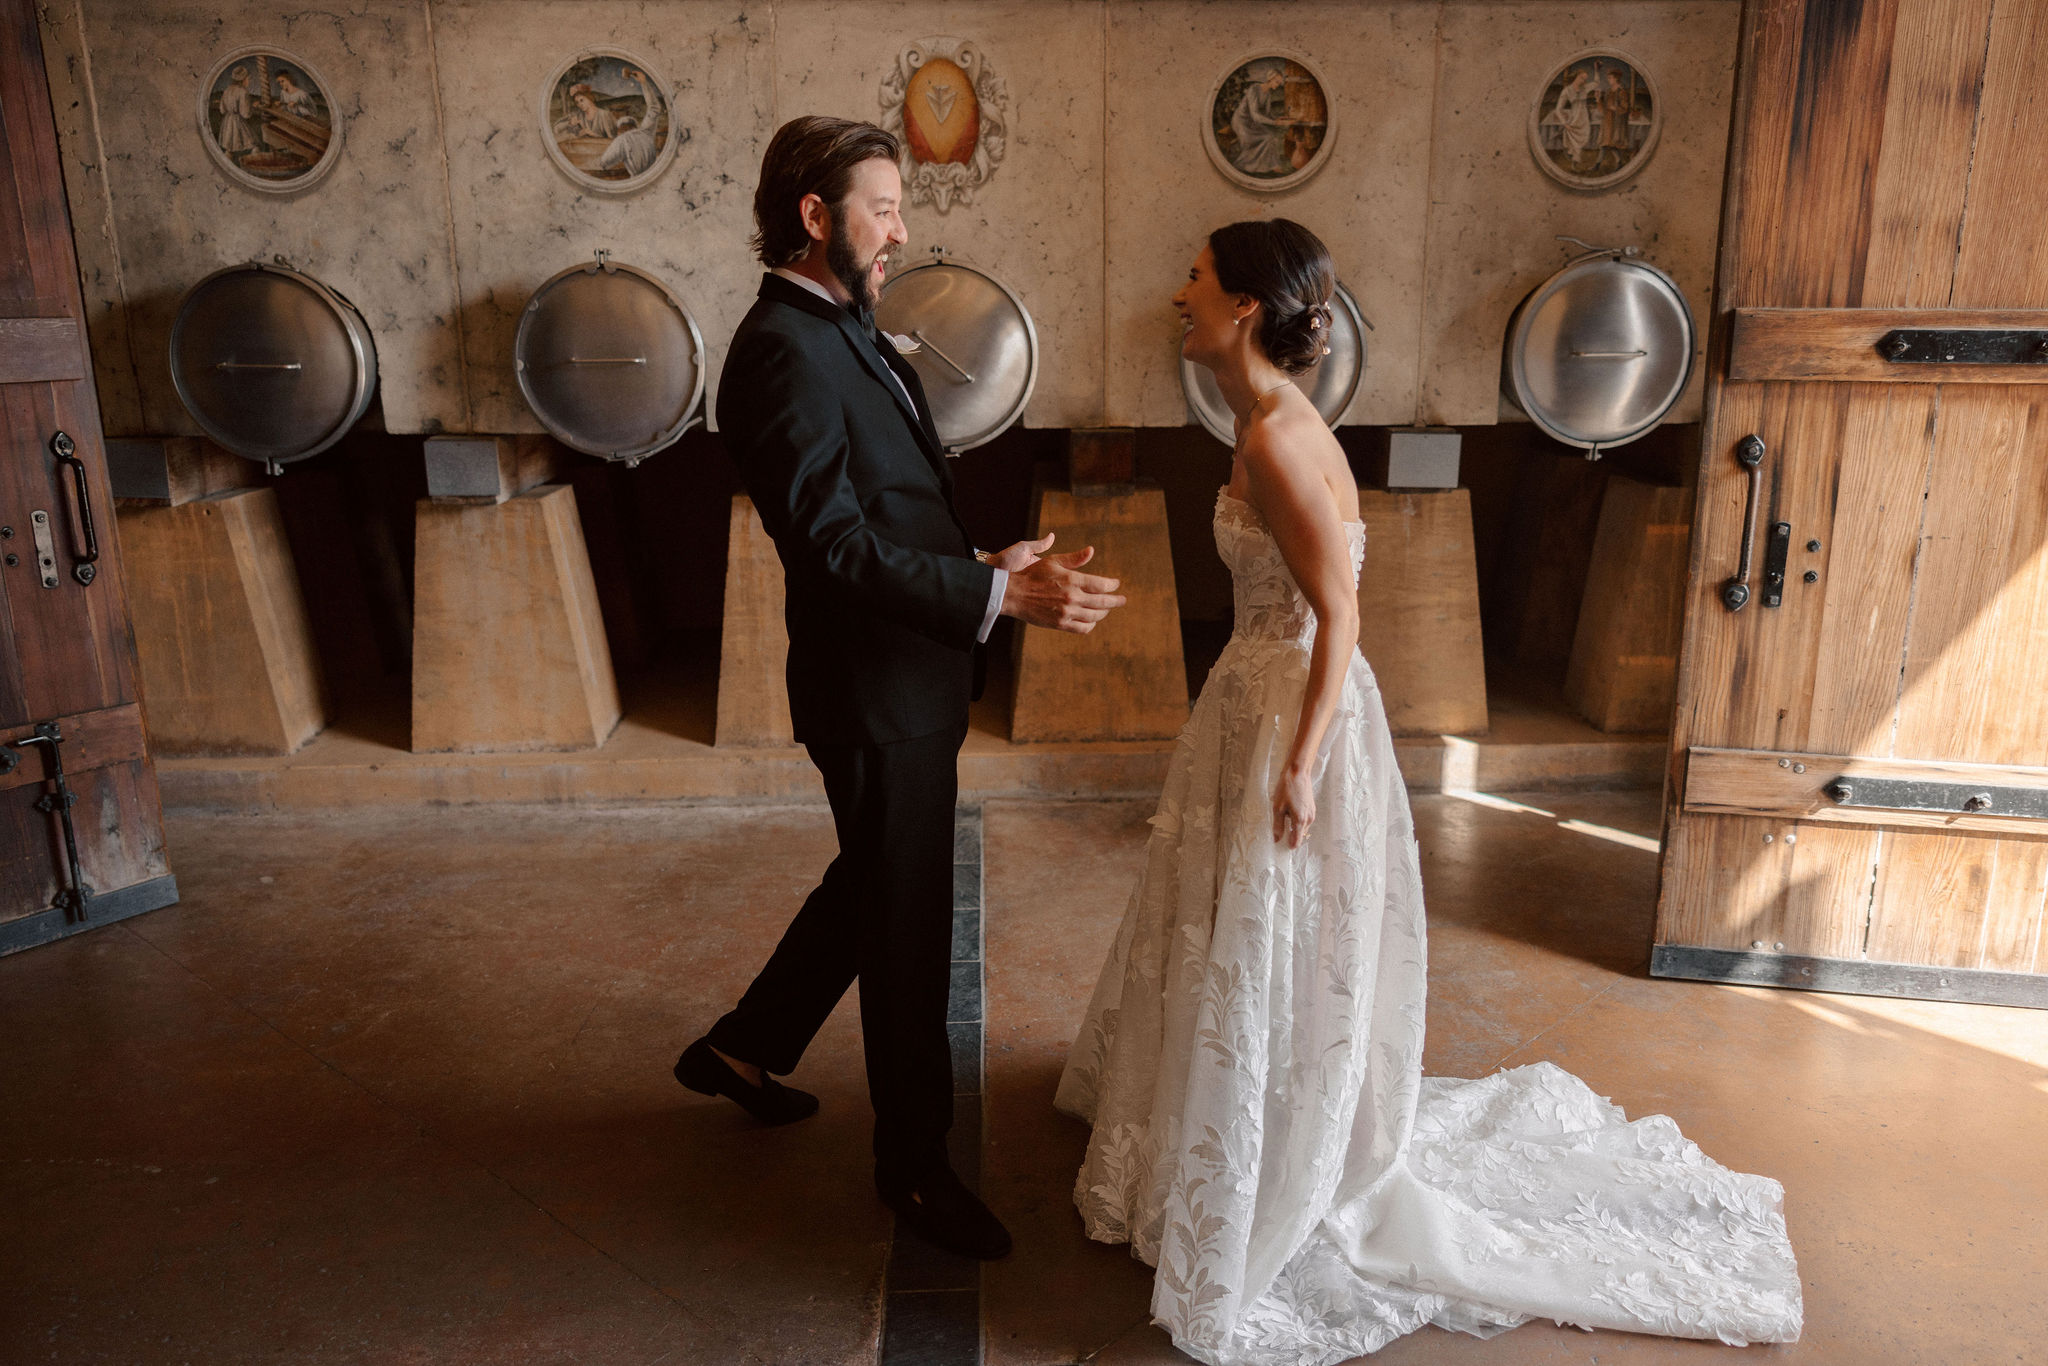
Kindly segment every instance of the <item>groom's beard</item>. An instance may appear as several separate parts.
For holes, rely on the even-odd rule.
[[[849,308],[864,326],[871,325],[872,312],[879,301],[871,280],[871,269],[875,261],[887,255],[887,250],[864,260],[860,259],[843,221],[836,214],[828,243],[827,266],[852,298]]]

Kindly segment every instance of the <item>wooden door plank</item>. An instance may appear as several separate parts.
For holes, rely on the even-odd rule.
[[[1955,250],[1970,184],[1972,156],[1993,0],[1901,0],[1894,36],[1882,148],[1871,192],[1874,222],[1863,287],[1864,305],[1936,309],[1950,304],[1955,271]]]
[[[1872,916],[1868,956],[1878,960],[2025,972],[2038,971],[2044,906],[2048,893],[2048,843],[2039,840],[1971,839],[1948,834],[1900,832],[1890,836],[1879,872]]]
[[[2045,929],[2048,925],[2048,843],[2000,840],[1992,884],[1988,893],[1984,936],[1975,966],[2003,971],[2040,972],[2048,967],[2041,955]]]
[[[0,384],[82,379],[85,357],[77,319],[69,317],[50,318],[0,318]]]
[[[1843,905],[1858,906],[1867,897],[1873,863],[1886,832],[1846,827],[1807,826],[1775,818],[1690,814],[1672,825],[1665,885],[1656,932],[1657,942],[1736,950],[1757,950],[1827,957],[1860,957],[1865,931],[1862,916],[1842,914]]]
[[[1897,16],[1897,0],[1870,0],[1862,4],[1806,4],[1796,0],[1773,0],[1766,7],[1800,16],[1790,101],[1770,100],[1787,108],[1783,157],[1771,161],[1753,144],[1741,165],[1745,194],[1755,194],[1768,179],[1782,178],[1776,221],[1751,213],[1737,251],[1757,264],[1729,304],[1773,303],[1785,306],[1854,307],[1864,303],[1865,268],[1873,230],[1873,206],[1867,190],[1877,172],[1885,127],[1884,115]],[[1754,207],[1766,211],[1760,195]]]
[[[2042,232],[2044,185],[2048,185],[2048,96],[2043,89],[2048,70],[2048,6],[2037,0],[1998,0],[1993,16],[1966,211],[1958,244],[1952,304],[1957,307],[2048,308],[2048,235]]]
[[[1821,555],[1808,556],[1796,525],[1794,568],[1814,568],[1821,574],[1813,687],[1807,699],[1806,746],[1833,752],[1890,752],[1889,735],[1914,588],[1916,542],[1925,502],[1939,390],[1855,388],[1809,391],[1847,409],[1835,461],[1832,512]],[[1804,586],[1796,573],[1787,587]]]
[[[1945,389],[1929,487],[1945,493],[1928,501],[1895,745],[1888,751],[1907,758],[1964,759],[1994,763],[2040,762],[2048,745],[2048,394],[2026,403],[2021,396],[2038,391]]]
[[[48,302],[47,312],[82,316],[83,310],[64,188],[63,173],[37,21],[31,6],[19,5],[11,22],[0,27],[0,87],[13,95],[0,115],[0,135],[4,135],[28,250],[29,274],[16,284],[20,297]],[[40,306],[23,312],[43,313],[47,308]]]
[[[2048,384],[2048,364],[2001,365],[1896,363],[1879,352],[1878,341],[1896,328],[2048,330],[2048,310],[1844,309],[1804,309],[1746,308],[1731,311],[1728,378],[1737,381],[1802,380],[1931,384]]]

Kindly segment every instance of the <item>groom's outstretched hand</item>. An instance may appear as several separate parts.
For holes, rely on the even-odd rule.
[[[1002,553],[1025,562],[1010,571],[1000,612],[1029,624],[1084,634],[1127,600],[1116,592],[1120,580],[1076,572],[1093,558],[1093,547],[1059,555],[1043,554],[1053,539],[1049,535],[1039,542],[1021,542]],[[998,557],[999,567],[1011,568]]]

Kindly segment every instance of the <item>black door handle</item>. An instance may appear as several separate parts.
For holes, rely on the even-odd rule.
[[[50,448],[58,463],[70,466],[73,475],[80,528],[85,551],[76,558],[72,573],[81,585],[90,585],[96,577],[96,563],[99,556],[90,500],[87,471],[84,462],[75,454],[75,441],[65,432],[59,429],[50,440]]]
[[[1728,611],[1737,612],[1749,601],[1751,594],[1749,583],[1754,535],[1761,482],[1761,465],[1766,453],[1765,443],[1756,434],[1749,434],[1738,443],[1735,454],[1738,461],[1746,470],[1748,478],[1743,529],[1737,574],[1725,581],[1720,590],[1721,601]]]

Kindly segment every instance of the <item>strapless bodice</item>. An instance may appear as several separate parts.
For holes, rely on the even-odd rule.
[[[1235,609],[1233,640],[1289,643],[1306,648],[1314,642],[1315,615],[1290,571],[1271,532],[1255,507],[1219,488],[1214,518],[1214,532],[1219,554],[1231,572]],[[1346,522],[1346,531],[1351,554],[1354,585],[1362,570],[1366,531],[1362,522]]]

